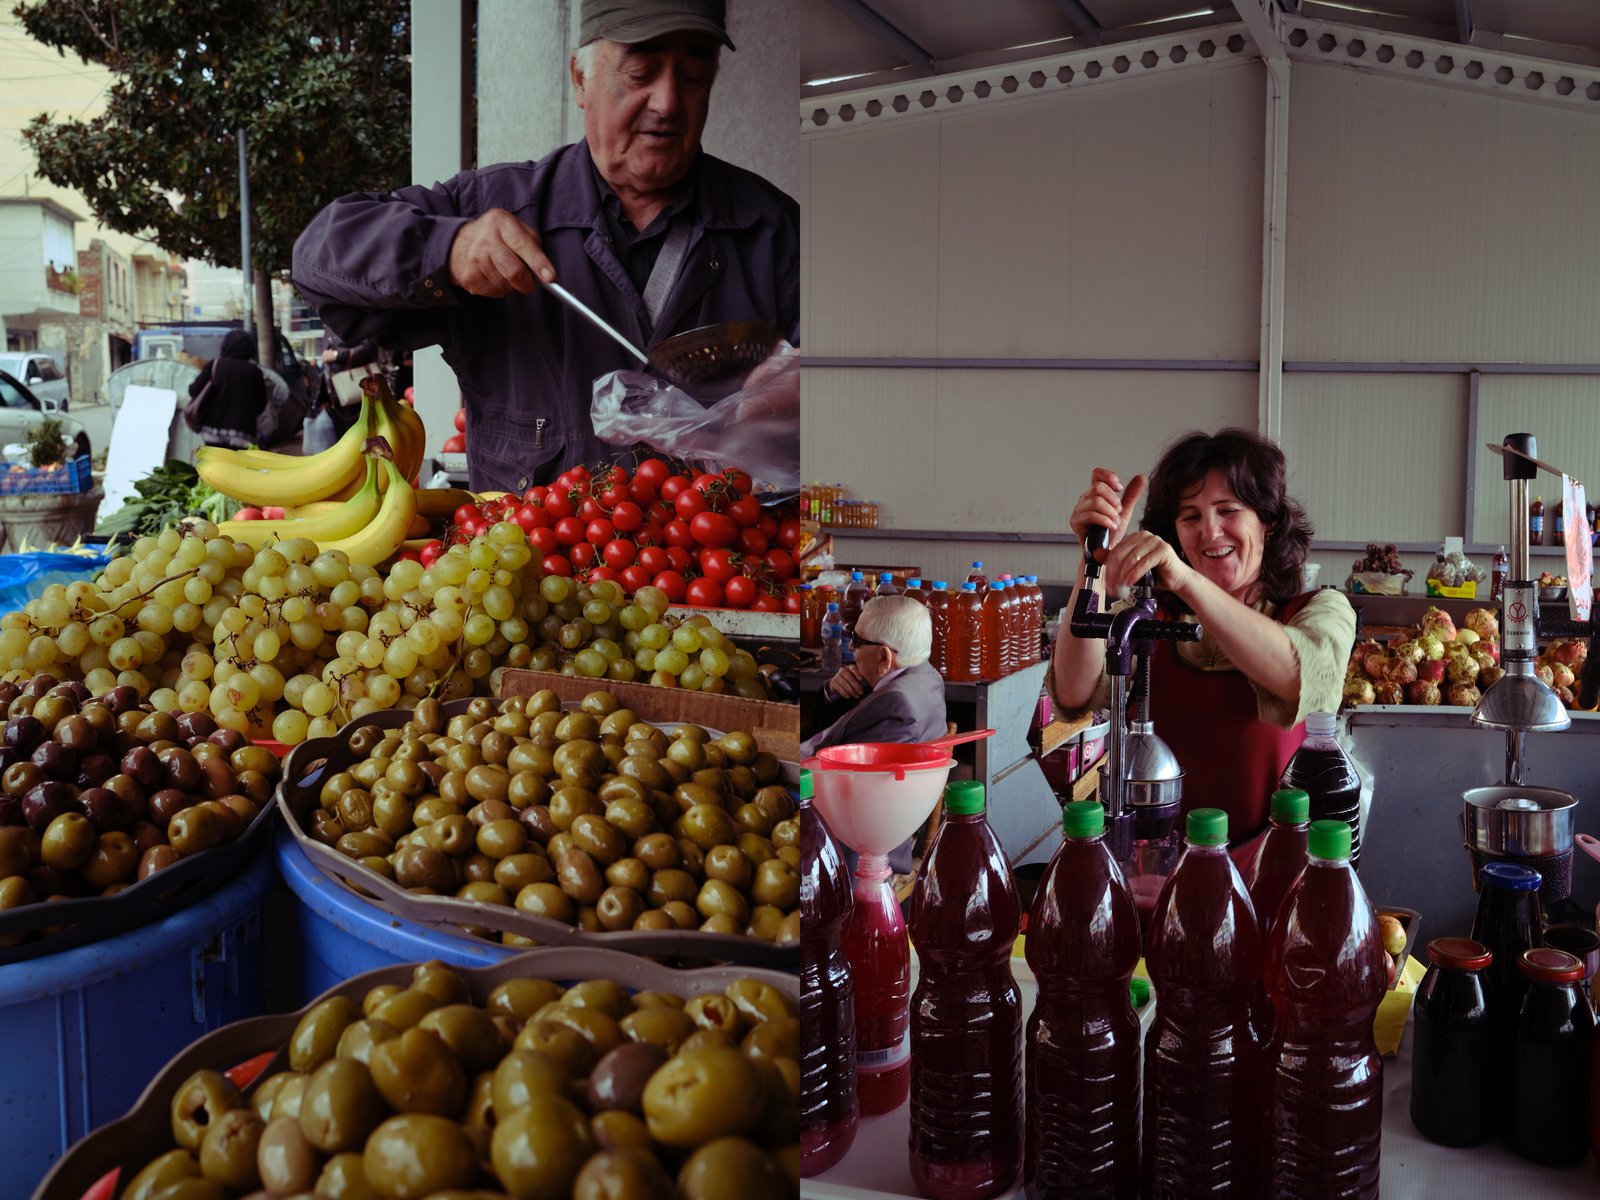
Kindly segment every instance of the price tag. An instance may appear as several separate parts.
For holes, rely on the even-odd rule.
[[[1443,549],[1444,556],[1448,558],[1453,554],[1464,554],[1464,538],[1460,536],[1454,536],[1444,538]]]
[[[1567,568],[1569,613],[1576,621],[1588,621],[1592,610],[1593,589],[1592,572],[1593,552],[1590,526],[1587,517],[1585,486],[1580,482],[1563,474],[1563,490],[1564,510],[1567,515],[1564,544]]]

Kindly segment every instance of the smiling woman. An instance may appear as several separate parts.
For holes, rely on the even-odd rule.
[[[1109,546],[1098,553],[1107,587],[1127,586],[1153,571],[1164,618],[1201,622],[1206,633],[1198,643],[1159,642],[1152,658],[1152,716],[1160,734],[1186,769],[1183,808],[1216,807],[1228,811],[1235,844],[1249,843],[1265,824],[1269,795],[1303,735],[1303,721],[1310,711],[1337,711],[1344,667],[1354,641],[1355,617],[1347,598],[1333,589],[1301,594],[1301,573],[1313,532],[1304,510],[1286,493],[1286,462],[1277,445],[1245,429],[1225,429],[1214,435],[1188,433],[1169,446],[1148,480],[1149,498],[1139,530],[1129,531],[1135,509],[1148,487],[1145,475],[1135,476],[1126,487],[1112,471],[1097,468],[1068,521],[1081,542],[1093,524],[1110,530]],[[1057,704],[1068,714],[1108,704],[1104,642],[1074,638],[1064,622],[1049,678]],[[1085,582],[1080,569],[1072,603]]]

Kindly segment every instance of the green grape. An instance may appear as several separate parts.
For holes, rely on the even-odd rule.
[[[335,643],[337,656],[353,658],[358,657],[360,647],[367,639],[363,633],[356,631],[343,631],[338,635]],[[320,645],[322,633],[319,625],[318,630],[318,641]]]
[[[125,686],[133,688],[142,698],[148,695],[151,685],[147,677],[135,670],[125,670],[118,673],[116,677],[116,686]]]
[[[334,588],[350,579],[350,562],[347,554],[338,550],[327,550],[316,555],[309,563],[310,570],[317,583],[325,588]]]
[[[259,633],[253,641],[253,654],[258,661],[271,662],[276,658],[281,647],[281,641],[279,635],[270,628]]]
[[[321,623],[328,632],[333,633],[343,630],[367,631],[369,626],[369,618],[366,610],[360,606],[342,610],[334,610]],[[319,606],[319,615],[323,606]]]
[[[665,671],[659,669],[653,672],[649,680],[650,685],[660,687],[678,687],[677,677]]]
[[[240,634],[249,624],[252,618],[240,607],[231,607],[224,612],[221,618],[216,624],[217,630],[232,634]]]
[[[665,591],[652,585],[638,589],[635,593],[633,599],[634,603],[649,609],[655,614],[653,618],[658,621],[670,606],[670,600]]]
[[[492,573],[492,584],[511,589],[518,581],[517,576],[512,572],[504,568],[497,568]]]
[[[178,693],[170,688],[161,687],[153,690],[149,698],[156,711],[168,713],[182,711]]]
[[[91,642],[84,652],[78,656],[78,665],[80,670],[86,673],[96,669],[104,669],[109,667],[109,656],[107,648]]]
[[[633,661],[623,658],[608,663],[607,674],[611,680],[622,682],[634,682],[638,677],[639,669]]]
[[[685,623],[674,630],[671,639],[674,646],[688,654],[696,654],[702,649],[703,641],[700,631],[697,627]]]
[[[545,642],[554,642],[559,638],[560,630],[565,622],[557,613],[550,612],[539,622],[536,630],[539,640]]]
[[[520,617],[513,616],[500,622],[500,633],[509,643],[518,644],[526,642],[530,633],[530,629],[528,623]]]
[[[370,637],[363,639],[353,658],[364,669],[376,669],[382,664],[385,653],[385,647],[380,638]]]
[[[747,681],[756,679],[759,674],[759,665],[753,655],[748,650],[738,649],[730,657],[730,662],[727,677],[736,681]]]
[[[200,712],[208,709],[210,700],[211,690],[206,682],[196,679],[188,679],[177,691],[177,705],[179,710],[186,713]]]
[[[21,657],[25,654],[32,639],[27,629],[10,628],[0,632],[0,660],[9,663]]]
[[[91,639],[95,644],[108,647],[123,637],[124,627],[122,620],[112,613],[105,613],[95,618],[90,624],[88,628]]]
[[[378,605],[385,599],[384,590],[384,581],[381,577],[373,576],[362,581],[360,585],[362,601],[370,605]]]
[[[213,709],[214,718],[221,727],[231,729],[242,734],[249,734],[249,722],[247,714],[238,709],[225,706],[219,710]]]
[[[494,545],[480,537],[474,539],[467,553],[467,560],[471,568],[475,571],[485,571],[492,570],[498,561],[498,551]]]
[[[231,601],[225,594],[214,594],[212,598],[201,608],[202,622],[205,626],[214,630],[220,630],[222,626],[224,617],[231,607]]]
[[[87,627],[82,621],[71,621],[62,627],[57,637],[58,648],[67,659],[77,659],[91,644]]]
[[[105,667],[98,667],[85,672],[84,683],[95,697],[104,695],[117,685],[117,676]]]
[[[648,672],[654,670],[659,651],[646,647],[642,647],[635,652],[633,661],[640,670]]]
[[[297,620],[290,625],[289,631],[292,644],[299,649],[312,652],[320,645],[324,637],[324,632],[317,622],[309,620]]]
[[[180,531],[174,527],[167,527],[160,532],[156,539],[157,548],[169,556],[176,552],[181,544],[182,536]]]
[[[227,576],[227,568],[217,561],[208,558],[196,568],[193,578],[202,579],[214,589],[224,581]]]
[[[312,610],[312,604],[302,595],[290,595],[283,600],[278,611],[279,615],[284,622],[290,624],[307,619]]]
[[[24,661],[28,669],[36,673],[42,672],[56,661],[58,650],[54,637],[46,634],[40,634],[31,639],[24,653]]]
[[[382,709],[391,709],[398,703],[402,694],[401,681],[389,674],[375,673],[367,678],[368,697]]]
[[[285,684],[282,674],[272,663],[259,662],[249,670],[248,675],[256,683],[260,702],[273,705],[282,695]]]
[[[185,581],[182,588],[184,599],[193,604],[202,605],[211,597],[213,590],[212,584],[196,574]]]
[[[598,625],[611,621],[613,616],[613,610],[611,605],[602,600],[592,599],[583,606],[582,614],[591,624]]]
[[[525,544],[511,545],[502,547],[499,554],[499,561],[501,566],[513,572],[518,572],[529,566],[532,561],[533,553],[531,548]]]
[[[503,520],[494,524],[487,532],[486,537],[488,542],[496,546],[511,546],[526,544],[526,535],[520,526],[513,522]]]
[[[465,623],[463,631],[468,646],[481,646],[488,642],[495,636],[497,629],[494,619],[483,613],[475,613]],[[583,643],[579,642],[568,648],[575,648]]]
[[[468,574],[467,578],[461,586],[464,594],[473,598],[480,597],[494,583],[493,574],[488,570],[475,568]]]
[[[581,650],[574,658],[574,664],[579,674],[588,678],[597,678],[605,675],[608,663],[604,655],[594,648]]]
[[[493,668],[493,663],[487,652],[480,647],[470,650],[464,655],[462,665],[467,676],[472,679],[481,679],[488,675]]]
[[[254,556],[253,567],[258,577],[263,579],[281,577],[288,567],[288,561],[284,554],[277,548],[269,546]]]
[[[306,713],[313,717],[321,717],[331,712],[335,704],[336,696],[333,689],[323,682],[315,681],[305,687],[302,693],[301,706]]]
[[[728,655],[720,648],[708,646],[701,651],[699,663],[707,676],[716,677],[721,677],[727,674],[730,665]]]
[[[338,723],[328,716],[317,716],[310,721],[307,733],[308,738],[325,738],[334,736],[338,731]]]
[[[465,581],[472,568],[468,560],[467,553],[462,547],[453,547],[437,560],[432,569],[443,586],[458,587]]]
[[[618,623],[614,620],[594,625],[594,637],[615,640],[621,633]]]
[[[526,668],[532,660],[533,649],[524,642],[512,644],[507,652],[505,662],[506,666],[517,668]]]
[[[483,647],[488,654],[497,661],[501,660],[509,649],[510,643],[501,635],[497,629],[495,634]]]
[[[382,668],[389,676],[399,679],[407,676],[417,668],[419,655],[408,639],[398,639],[389,644],[381,662]]]
[[[279,712],[274,718],[272,725],[272,734],[277,741],[290,745],[296,745],[306,739],[309,721],[302,712],[291,708]]]
[[[184,655],[180,669],[186,680],[203,681],[211,678],[215,667],[215,662],[212,656],[197,646]]]
[[[471,604],[463,595],[459,587],[451,584],[444,584],[435,591],[433,601],[436,612],[449,612],[461,615],[464,618]]]
[[[641,631],[649,622],[648,615],[643,607],[637,604],[627,604],[618,612],[618,619],[623,628],[631,632]]]
[[[438,630],[442,643],[453,643],[461,637],[464,627],[464,620],[459,613],[452,611],[435,611],[429,618],[430,623]]]
[[[342,609],[351,607],[359,604],[361,597],[361,585],[352,580],[344,579],[332,587],[328,598],[333,604]]]
[[[664,649],[671,641],[672,633],[666,625],[656,622],[648,625],[639,631],[639,639],[641,646],[654,650]]]
[[[143,663],[154,663],[162,658],[166,651],[166,642],[160,635],[144,630],[137,630],[131,636],[132,640],[140,647]]]
[[[707,675],[699,690],[706,693],[720,694],[726,692],[727,688],[726,678]]]
[[[592,644],[592,648],[600,652],[606,659],[608,663],[622,658],[622,648],[613,639],[601,637],[596,639]]]
[[[206,550],[205,541],[198,537],[188,537],[183,539],[181,543],[177,548],[175,556],[185,567],[196,567],[206,560]]]
[[[673,646],[661,650],[657,653],[655,661],[655,670],[659,672],[665,672],[675,676],[681,675],[689,665],[689,660],[687,654],[677,647]]]
[[[680,685],[687,690],[699,690],[700,687],[709,676],[698,662],[690,662],[678,673]]]
[[[520,599],[519,603],[521,614],[531,625],[538,624],[550,611],[549,603],[538,590],[534,589]]]
[[[295,708],[304,708],[303,700],[306,689],[317,681],[316,677],[310,674],[302,672],[292,676],[285,681],[282,698],[285,703]]]
[[[113,589],[127,582],[131,577],[135,564],[130,556],[121,556],[108,563],[102,575],[104,586],[108,589]]]
[[[592,627],[586,622],[579,618],[568,622],[562,626],[557,640],[563,649],[576,650],[586,645],[592,638]]]
[[[560,660],[559,649],[549,645],[543,645],[534,651],[529,664],[530,668],[537,671],[553,671],[559,666]]]
[[[279,601],[287,595],[288,589],[283,577],[269,577],[261,580],[259,585],[259,593],[264,600],[271,602]]]
[[[316,590],[319,586],[314,573],[306,563],[295,562],[290,564],[283,576],[284,585],[289,594],[304,593]]]
[[[381,706],[375,701],[369,697],[362,697],[351,703],[350,712],[352,720],[358,719],[376,711],[380,711]]]
[[[516,609],[516,601],[507,588],[497,585],[486,589],[481,603],[485,613],[496,621],[504,621],[512,617]]]
[[[566,577],[557,575],[547,575],[540,582],[540,593],[544,600],[551,604],[559,604],[567,600],[573,594],[573,585],[572,580]]]
[[[243,711],[253,708],[260,698],[260,689],[255,679],[247,672],[238,672],[228,677],[221,690],[224,698],[224,704]]]
[[[165,609],[171,609],[185,600],[184,587],[196,577],[191,575],[181,579],[172,579],[158,586],[151,595],[152,602]]]
[[[111,667],[119,671],[136,670],[144,661],[143,652],[137,641],[130,637],[123,637],[112,643],[108,648],[108,656]]]

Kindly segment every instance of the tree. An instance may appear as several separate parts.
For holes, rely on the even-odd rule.
[[[16,15],[32,38],[115,73],[104,114],[86,121],[38,116],[24,132],[46,180],[81,192],[100,223],[124,233],[146,236],[167,251],[228,267],[241,267],[237,130],[246,130],[252,211],[252,257],[258,270],[286,274],[294,240],[320,208],[339,195],[362,190],[387,190],[410,181],[409,0],[268,0],[214,5],[155,0],[36,0],[16,6]]]

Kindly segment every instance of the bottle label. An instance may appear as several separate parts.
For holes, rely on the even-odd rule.
[[[1532,533],[1537,534],[1542,533],[1543,525],[1543,516],[1532,516],[1530,523],[1530,528]]]
[[[858,1070],[867,1073],[877,1073],[892,1070],[910,1060],[910,1038],[909,1030],[894,1045],[885,1049],[871,1050],[858,1047],[856,1057]]]

